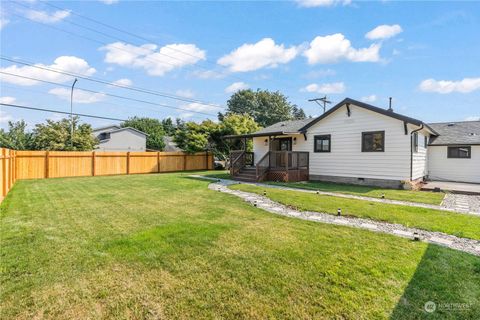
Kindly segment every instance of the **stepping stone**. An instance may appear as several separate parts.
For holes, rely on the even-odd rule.
[[[447,245],[447,246],[452,244],[452,241],[450,240],[445,239],[437,237],[432,237],[428,240],[431,242],[437,243],[438,244]]]
[[[411,232],[401,230],[395,229],[397,230],[393,230],[393,233],[397,235],[408,237],[413,237],[413,233]]]
[[[300,212],[294,211],[289,211],[285,213],[291,216],[300,216],[301,214]]]
[[[378,226],[374,224],[368,223],[362,223],[361,226],[368,229],[378,229]]]

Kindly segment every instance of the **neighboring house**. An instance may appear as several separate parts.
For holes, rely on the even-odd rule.
[[[319,117],[312,119],[280,122],[252,134],[229,136],[225,138],[234,138],[253,139],[253,157],[256,168],[249,168],[246,164],[251,155],[237,151],[232,153],[231,173],[241,179],[260,180],[281,180],[285,181],[314,180],[382,186],[387,187],[399,187],[406,184],[419,182],[428,177],[455,181],[480,182],[480,122],[472,122],[468,125],[457,123],[450,126],[443,124],[427,124],[419,120],[351,99],[346,98]]]
[[[146,151],[146,142],[147,134],[131,127],[122,127],[114,125],[95,129],[93,131],[94,136],[100,141],[95,150],[104,151]]]
[[[173,137],[169,136],[164,136],[163,139],[165,146],[163,151],[168,152],[180,152],[182,151],[173,140]]]

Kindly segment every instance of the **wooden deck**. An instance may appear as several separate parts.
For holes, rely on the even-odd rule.
[[[295,182],[308,180],[309,174],[309,152],[283,151],[268,151],[253,167],[253,154],[251,153],[239,150],[240,151],[232,151],[230,156],[231,160],[230,173],[232,178],[244,181],[256,181],[254,182],[265,181]]]

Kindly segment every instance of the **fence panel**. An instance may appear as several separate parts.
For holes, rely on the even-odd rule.
[[[16,162],[17,165],[16,168],[17,179],[24,179],[47,178],[47,168],[46,151],[17,151]]]
[[[92,152],[73,152],[53,151],[49,151],[48,154],[48,178],[65,177],[88,176],[92,176]]]
[[[127,152],[95,152],[95,176],[108,175],[120,175],[127,174]]]
[[[131,152],[130,155],[129,166],[130,164],[129,174],[143,173],[154,173],[158,172],[158,152]]]
[[[12,187],[16,180],[16,165],[15,161],[16,153],[14,150],[4,149],[6,148],[0,148],[0,201],[4,198],[8,192]]]

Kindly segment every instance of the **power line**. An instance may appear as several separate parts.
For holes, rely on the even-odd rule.
[[[56,68],[47,67],[43,66],[39,66],[30,61],[15,59],[1,55],[0,54],[0,59],[3,60],[28,66],[35,68],[49,71],[70,76],[80,78],[85,80],[99,83],[124,89],[130,90],[162,97],[188,102],[198,103],[204,105],[211,106],[217,108],[224,109],[224,107],[219,105],[204,102],[200,100],[181,97],[176,95],[141,88],[132,86],[127,86],[121,85],[101,79],[97,78],[74,73]]]
[[[156,113],[161,114],[159,109],[157,108],[152,107],[148,106],[144,106],[140,107],[135,105],[128,105],[128,106],[115,103],[107,101],[101,101],[102,106],[103,105],[110,105],[115,107],[131,109],[135,109],[143,111],[147,110],[152,111]],[[23,87],[6,85],[7,84],[2,83],[0,87],[3,88],[5,87],[13,90],[29,92],[40,94],[47,96],[52,96],[48,93],[43,91],[31,89],[28,89]],[[192,118],[197,118],[201,117],[201,115],[192,115]]]
[[[61,114],[65,114],[70,115],[71,113],[69,112],[61,111],[50,109],[34,107],[25,106],[14,104],[12,104],[0,103],[0,105],[4,106],[9,107],[24,109],[30,110],[47,112]],[[77,113],[72,113],[73,115],[92,118],[108,120],[119,121],[128,121],[124,119],[123,119],[108,117],[85,114]]]
[[[167,108],[179,110],[187,112],[196,113],[215,117],[216,115],[198,111],[176,107],[171,106],[163,104],[151,102],[150,101],[133,98],[118,95],[114,94],[97,91],[84,88],[79,88],[79,89],[87,92],[101,94],[106,96],[133,101],[147,104],[154,105]],[[52,84],[64,87],[70,88],[71,86],[60,83],[55,82],[31,77],[23,76],[16,74],[0,71],[0,74],[5,74],[11,76],[13,76],[30,80],[35,81]]]

